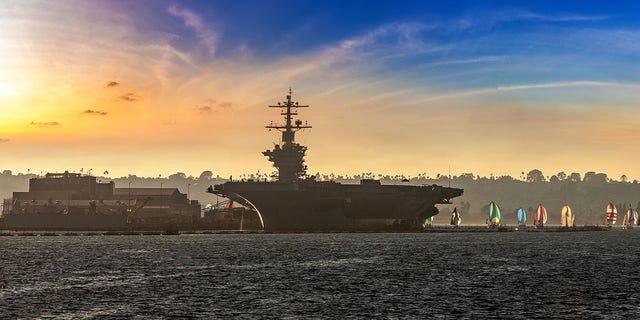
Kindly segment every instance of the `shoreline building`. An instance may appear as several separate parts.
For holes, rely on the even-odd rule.
[[[122,227],[134,220],[141,225],[165,225],[196,223],[200,217],[201,205],[197,200],[190,200],[176,188],[116,188],[113,181],[99,182],[96,177],[66,171],[62,173],[48,173],[43,177],[29,179],[29,192],[13,192],[13,198],[4,200],[3,217],[5,227],[30,228],[93,229]]]

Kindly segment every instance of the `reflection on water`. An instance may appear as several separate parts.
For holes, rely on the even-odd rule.
[[[167,236],[59,237],[0,237],[0,274],[6,283],[0,290],[0,309],[5,318],[82,319],[134,318],[139,319],[175,318],[422,318],[426,317],[501,318],[639,318],[640,311],[636,288],[639,278],[640,249],[633,245],[640,241],[640,230],[623,231],[616,230],[609,232],[549,233],[362,234],[256,234]]]

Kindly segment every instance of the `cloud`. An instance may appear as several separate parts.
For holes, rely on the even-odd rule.
[[[118,97],[121,100],[129,102],[134,102],[142,99],[142,97],[133,93],[127,93]]]
[[[431,101],[442,100],[473,96],[515,91],[523,90],[555,88],[570,87],[607,87],[630,88],[636,88],[640,91],[640,84],[612,82],[588,81],[571,81],[569,82],[556,82],[537,84],[522,85],[502,86],[491,88],[486,88],[463,91],[452,92],[428,97],[414,101],[412,104],[422,103]]]
[[[542,14],[531,11],[515,9],[517,10],[510,9],[512,10],[505,10],[476,13],[464,17],[458,20],[457,24],[453,24],[461,29],[467,29],[479,26],[492,26],[506,22],[521,21],[563,22],[588,22],[606,20],[611,18],[607,16],[594,16],[574,14],[558,14],[554,15],[548,14]]]
[[[192,108],[202,114],[206,113],[210,113],[215,112],[219,109],[231,109],[233,105],[233,103],[229,102],[217,102],[217,100],[212,99],[208,99],[204,101],[208,104],[207,105],[199,106]]]
[[[172,15],[182,19],[185,26],[192,28],[211,54],[215,54],[218,39],[218,35],[214,32],[206,27],[204,23],[202,18],[196,13],[192,11],[186,9],[182,9],[175,5],[168,7],[167,11]]]
[[[96,110],[88,109],[84,111],[83,110],[83,114],[98,115],[102,116],[106,116],[108,113],[104,111],[102,111]]]
[[[470,59],[451,60],[439,61],[431,63],[426,64],[423,66],[430,67],[434,67],[451,65],[472,64],[480,63],[485,62],[495,62],[504,60],[506,58],[503,56],[485,56],[487,57],[469,58]]]
[[[425,40],[426,32],[433,29],[432,25],[416,22],[406,22],[404,23],[394,23],[386,24],[363,33],[355,37],[345,39],[319,49],[309,54],[298,56],[289,56],[272,65],[278,74],[278,78],[284,78],[283,83],[294,77],[317,74],[324,75],[330,70],[334,76],[353,74],[353,69],[376,69],[383,68],[387,62],[451,49],[451,45],[442,45]]]
[[[553,22],[578,22],[597,21],[606,20],[610,18],[607,16],[598,16],[578,15],[574,14],[554,15],[545,15],[527,11],[519,11],[512,15],[511,20],[535,20]],[[506,16],[504,20],[510,20]]]
[[[163,120],[162,125],[167,126],[172,126],[177,124],[178,123],[174,120],[166,120],[168,121],[164,121]]]
[[[197,106],[193,108],[201,113],[211,113],[213,110],[211,106]]]
[[[114,87],[119,85],[119,83],[115,81],[111,81],[107,83],[106,86],[107,87]]]
[[[11,141],[10,139],[2,138],[0,138],[0,143],[5,143]]]
[[[334,58],[328,60],[349,60],[350,55],[357,53],[361,56],[371,56],[372,54],[379,57],[395,57],[407,55],[415,55],[442,50],[444,48],[425,41],[423,36],[426,31],[431,30],[433,26],[420,23],[414,22],[412,23],[394,23],[383,25],[359,36],[342,41],[339,46],[325,50],[322,55],[325,58]]]
[[[587,29],[578,31],[568,35],[564,35],[563,41],[574,47],[579,47],[583,50],[598,51],[614,53],[623,53],[626,55],[637,55],[640,51],[640,32],[635,30],[626,30],[622,29],[604,30]]]
[[[33,121],[29,124],[40,128],[44,128],[58,126],[62,125],[57,121],[47,122],[35,122]]]

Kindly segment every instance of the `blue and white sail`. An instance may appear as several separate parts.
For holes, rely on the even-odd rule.
[[[521,225],[525,225],[526,223],[526,212],[521,206],[517,211],[517,216],[518,224]]]

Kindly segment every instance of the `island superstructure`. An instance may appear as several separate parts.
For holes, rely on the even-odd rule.
[[[268,107],[280,108],[285,120],[284,124],[269,123],[266,128],[279,130],[282,134],[281,142],[272,149],[263,152],[278,170],[276,181],[231,181],[208,188],[209,192],[226,197],[258,211],[261,217],[265,231],[350,231],[399,230],[414,230],[420,228],[425,218],[438,214],[437,204],[449,204],[451,199],[462,195],[462,189],[434,185],[420,186],[398,185],[382,185],[379,180],[364,179],[358,184],[343,184],[332,181],[316,181],[313,176],[308,177],[304,158],[307,148],[295,142],[295,132],[312,127],[296,118],[298,108],[308,107],[292,100],[292,93],[290,89],[285,101]]]
[[[303,126],[302,120],[293,120],[293,115],[298,115],[297,108],[310,107],[307,105],[299,105],[299,103],[291,101],[291,89],[286,101],[268,107],[273,108],[279,108],[284,109],[281,115],[284,115],[286,121],[284,125],[279,125],[272,122],[265,128],[274,129],[282,132],[281,145],[276,144],[273,150],[267,150],[262,153],[268,157],[270,161],[274,163],[274,167],[278,168],[278,181],[285,182],[294,182],[302,178],[306,175],[306,165],[304,165],[304,158],[307,148],[295,142],[295,133],[301,129],[312,128],[306,122]]]

